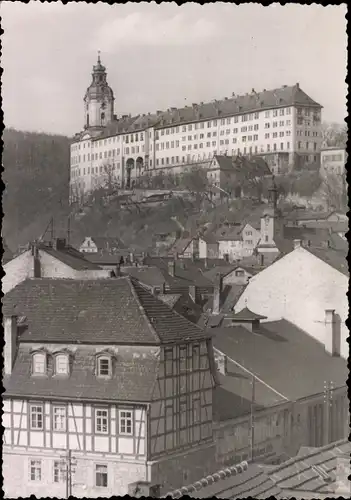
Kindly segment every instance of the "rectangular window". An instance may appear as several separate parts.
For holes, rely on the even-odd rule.
[[[278,114],[278,110],[273,110],[273,117],[276,117]]]
[[[43,429],[43,406],[35,405],[31,405],[30,410],[30,425],[31,429]]]
[[[30,480],[33,481],[41,481],[42,477],[42,464],[41,460],[30,460],[29,465],[29,472]]]
[[[95,474],[96,478],[95,479],[95,483],[97,487],[107,487],[108,483],[108,470],[107,465],[104,465],[96,464],[95,469]]]
[[[62,483],[66,481],[66,463],[63,459],[58,461],[54,461],[53,470],[53,482],[58,483]]]
[[[132,435],[133,431],[132,430],[132,413],[131,411],[127,411],[121,410],[119,413],[119,428],[120,434],[128,435]]]
[[[106,409],[96,409],[95,412],[95,431],[96,433],[107,434],[108,432],[108,410]]]
[[[98,375],[101,376],[110,376],[111,374],[111,359],[107,357],[100,357],[102,358],[98,358]]]
[[[53,429],[56,431],[65,431],[66,429],[66,407],[62,406],[57,406],[53,407]]]

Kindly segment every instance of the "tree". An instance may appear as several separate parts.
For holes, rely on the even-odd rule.
[[[324,177],[322,182],[320,191],[323,198],[329,210],[335,209],[346,213],[348,209],[347,183],[346,178],[346,173],[339,175],[329,173]]]
[[[322,123],[322,140],[324,147],[335,147],[346,148],[347,141],[348,135],[348,131],[347,126],[335,123]]]

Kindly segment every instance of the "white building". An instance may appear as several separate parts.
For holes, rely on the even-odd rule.
[[[253,277],[235,306],[236,313],[245,307],[267,317],[271,321],[286,319],[326,346],[327,351],[331,353],[338,352],[342,358],[346,358],[348,354],[348,346],[347,342],[348,330],[345,324],[348,314],[348,301],[347,296],[348,284],[347,259],[339,252],[330,248],[307,248],[298,247]]]
[[[321,150],[321,161],[320,172],[323,177],[327,176],[329,174],[340,176],[345,173],[345,168],[347,160],[347,154],[345,148],[333,147],[329,147]]]
[[[300,87],[298,83],[292,86],[285,85],[278,89],[259,92],[254,91],[238,97],[233,93],[231,97],[181,108],[170,108],[166,111],[135,116],[125,115],[118,118],[114,113],[114,98],[112,89],[108,86],[106,71],[99,58],[97,64],[93,67],[92,82],[84,97],[84,131],[75,135],[71,148],[71,174],[70,182],[72,198],[88,192],[110,180],[124,187],[131,187],[140,176],[153,175],[158,172],[178,173],[194,164],[208,165],[214,154],[238,155],[263,154],[273,171],[278,171],[298,163],[319,162],[321,145],[321,106],[307,95]]]

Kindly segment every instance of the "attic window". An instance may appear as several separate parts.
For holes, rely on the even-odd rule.
[[[55,374],[58,375],[68,375],[69,373],[69,355],[66,353],[60,353],[55,356]]]
[[[107,378],[111,377],[112,373],[112,361],[111,356],[105,355],[97,357],[97,375],[98,377]]]
[[[47,364],[46,353],[42,352],[38,353],[33,354],[32,359],[32,373],[35,375],[42,375],[46,374],[47,368]]]
[[[235,276],[240,277],[244,276],[244,271],[242,270],[236,270],[235,272]]]

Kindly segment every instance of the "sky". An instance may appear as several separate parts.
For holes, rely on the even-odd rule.
[[[22,130],[72,135],[82,129],[84,121],[83,96],[91,81],[91,71],[100,49],[102,62],[107,67],[108,81],[115,94],[115,111],[116,115],[144,113],[219,99],[236,94],[244,94],[253,88],[257,91],[299,83],[304,91],[323,106],[323,120],[342,123],[346,115],[346,67],[347,63],[346,4],[325,7],[314,4],[310,6],[291,4],[284,6],[273,4],[269,7],[253,4],[234,5],[217,2],[202,6],[191,2],[179,7],[174,3],[128,3],[123,5],[91,4],[72,2],[64,5],[59,2],[47,3],[32,1],[28,3],[3,1],[0,8],[4,32],[1,63],[3,70],[3,106],[5,125]]]

